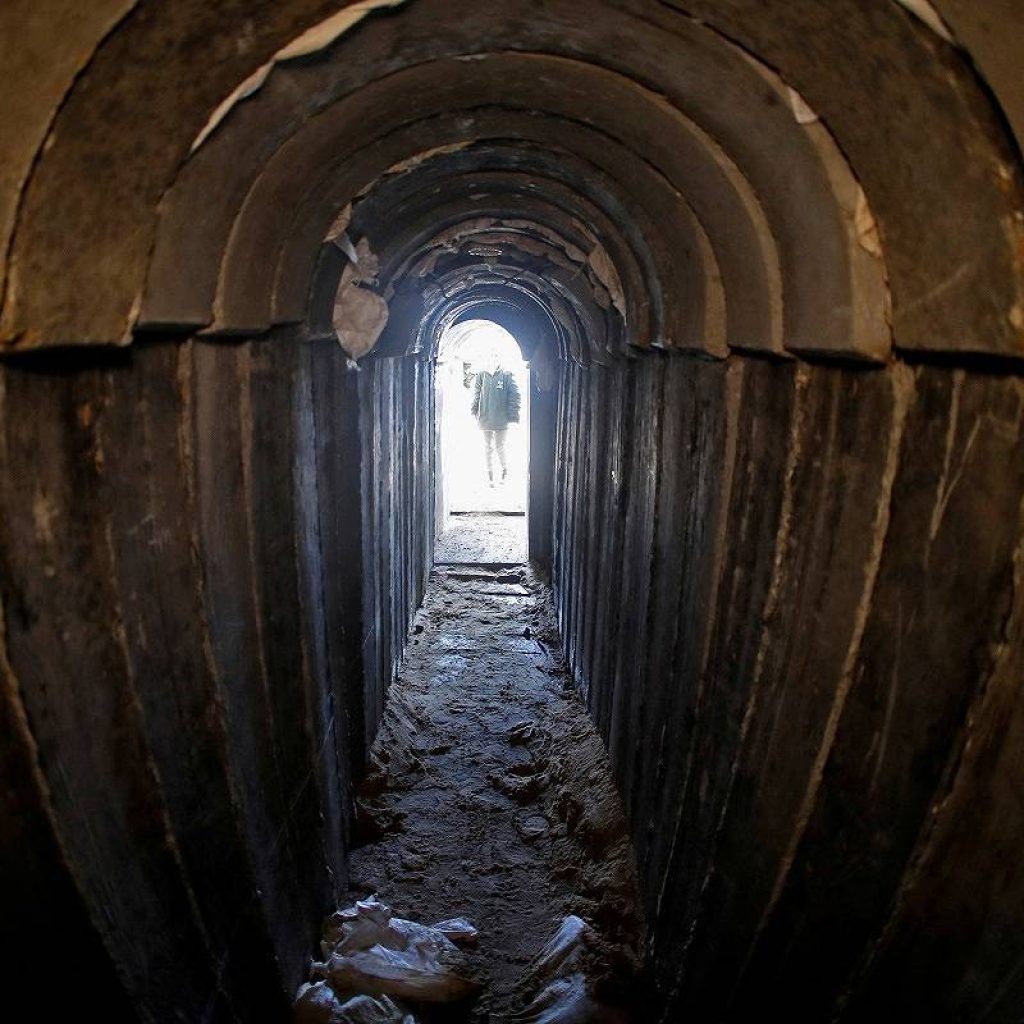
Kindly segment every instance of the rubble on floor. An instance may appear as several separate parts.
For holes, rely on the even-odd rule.
[[[477,944],[477,930],[465,919],[448,919],[431,927],[392,916],[391,909],[374,897],[337,912],[327,920],[321,950],[324,960],[312,964],[310,971],[311,983],[301,989],[296,998],[296,1024],[346,1024],[365,1020],[390,1024],[416,1024],[413,1009],[408,1004],[465,1002],[476,997],[483,986],[470,958],[459,949]]]
[[[496,565],[505,565],[523,562],[527,555],[527,518],[523,515],[470,513],[448,516],[435,548],[435,559],[440,564],[480,563]]]
[[[357,846],[351,857],[350,900],[377,893],[407,919],[426,921],[462,916],[480,930],[477,950],[459,949],[458,971],[484,982],[480,996],[453,1009],[420,1002],[412,1005],[417,1024],[519,1020],[536,1024],[597,1024],[644,1019],[636,1007],[643,926],[631,847],[602,743],[566,674],[547,589],[527,566],[496,571],[474,566],[436,568],[371,757],[371,767],[358,792]],[[567,919],[578,922],[571,971],[539,973],[537,955]]]

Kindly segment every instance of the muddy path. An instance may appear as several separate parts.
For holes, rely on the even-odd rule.
[[[371,770],[358,791],[358,843],[351,860],[351,901],[376,893],[401,916],[426,923],[457,916],[467,916],[481,931],[477,960],[487,988],[463,1021],[496,1022],[525,1005],[522,974],[565,916],[574,913],[589,922],[597,936],[596,972],[602,997],[619,1004],[636,1003],[638,955],[643,941],[635,868],[618,797],[611,782],[604,749],[564,670],[548,592],[528,567],[491,571],[477,566],[443,566],[434,570],[423,608],[418,614],[403,670],[391,691],[387,716],[371,754]]]

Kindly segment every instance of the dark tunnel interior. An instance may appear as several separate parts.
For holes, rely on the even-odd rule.
[[[441,337],[455,324],[488,319],[512,332],[530,366],[528,557],[550,585],[568,673],[603,743],[625,814],[640,886],[652,1021],[742,1021],[769,1011],[800,1021],[1020,1021],[1024,1012],[1024,433],[1024,72],[1024,13],[998,0],[591,0],[223,0],[9,1],[0,12],[9,70],[0,105],[12,130],[0,148],[0,924],[10,973],[45,1018],[100,1008],[107,1021],[285,1021],[328,914],[348,888],[355,800],[432,571],[437,530],[435,369]]]

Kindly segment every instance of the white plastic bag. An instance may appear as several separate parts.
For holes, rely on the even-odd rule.
[[[530,975],[542,980],[552,980],[571,971],[583,949],[588,926],[579,916],[569,915],[562,922],[557,931],[535,960],[530,969]]]
[[[340,1008],[340,1002],[330,986],[323,982],[301,985],[295,1000],[293,1012],[293,1024],[332,1024],[335,1012]]]
[[[388,939],[388,924],[391,918],[391,909],[374,897],[338,911],[330,917],[326,931],[325,958],[333,952],[346,953],[363,950]]]
[[[326,973],[331,984],[338,993],[367,993],[373,995],[388,995],[416,1001],[433,1003],[459,1001],[477,994],[480,987],[478,983],[459,972],[458,950],[445,940],[451,952],[432,942],[413,945],[401,951],[378,944],[366,950],[343,955],[333,955],[327,964]]]
[[[339,1016],[330,1024],[416,1024],[414,1017],[400,1009],[392,1000],[385,996],[380,999],[376,999],[363,995],[348,1000],[341,1006]]]
[[[431,1003],[460,1001],[478,995],[481,985],[466,974],[466,958],[442,930],[391,916],[389,907],[374,898],[337,912],[330,920],[324,947],[325,963],[313,965],[313,976],[325,977],[336,992],[344,996],[356,995],[385,996]],[[476,929],[466,920],[443,922],[451,932],[468,941],[476,935]]]
[[[326,982],[319,982],[314,984],[305,984],[300,988],[296,998],[292,1020],[293,1024],[416,1024],[415,1018],[401,1009],[389,998],[376,999],[361,994],[343,1002]]]
[[[456,945],[462,947],[471,947],[477,945],[479,934],[477,928],[464,918],[454,918],[439,922],[431,926],[433,930],[440,932]]]
[[[597,1002],[591,995],[586,977],[581,972],[553,980],[532,1000],[526,1010],[514,1017],[515,1024],[628,1024],[629,1018],[624,1012]]]
[[[526,973],[525,983],[528,989],[539,990],[525,1010],[513,1017],[515,1024],[628,1024],[628,1016],[620,1010],[602,1004],[593,997],[591,985],[584,970],[584,953],[589,927],[581,918],[571,915],[564,919],[553,937],[545,946]]]

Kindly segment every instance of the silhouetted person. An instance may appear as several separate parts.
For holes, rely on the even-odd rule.
[[[475,379],[472,412],[479,424],[484,435],[487,471],[490,484],[494,485],[494,454],[496,449],[501,470],[501,481],[506,480],[507,468],[505,444],[508,425],[519,421],[520,403],[520,394],[513,375],[502,367],[499,353],[492,353],[485,369],[477,373]]]

